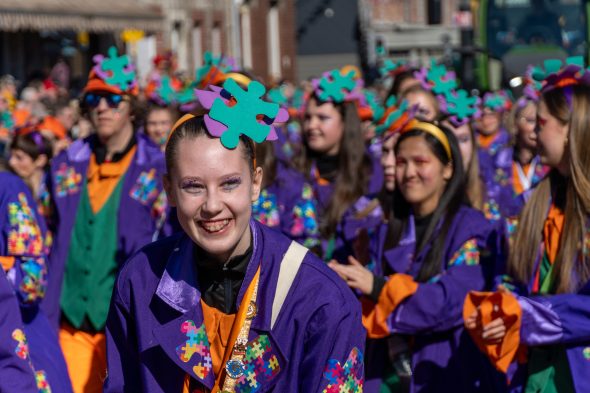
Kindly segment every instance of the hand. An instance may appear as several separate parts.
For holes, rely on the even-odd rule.
[[[478,310],[474,310],[474,311],[464,322],[465,327],[468,329],[472,330],[477,328],[477,324]]]
[[[327,265],[331,268],[346,282],[349,287],[357,289],[366,295],[370,294],[373,288],[373,282],[374,280],[373,273],[364,267],[358,260],[349,255],[348,259],[349,265],[342,265],[335,261],[331,261]]]
[[[505,336],[507,331],[505,323],[503,318],[498,318],[483,327],[482,334],[482,339],[490,344],[496,344],[501,343]]]

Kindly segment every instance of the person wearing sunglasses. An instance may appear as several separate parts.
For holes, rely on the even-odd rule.
[[[137,80],[131,67],[127,55],[119,56],[114,47],[109,50],[108,57],[96,56],[81,102],[95,130],[94,134],[73,144],[52,161],[49,183],[55,214],[53,218],[55,243],[50,256],[51,276],[44,306],[56,327],[60,326],[60,341],[68,366],[75,392],[101,392],[106,368],[105,341],[104,330],[111,294],[117,273],[122,263],[144,245],[164,235],[167,205],[161,178],[165,170],[163,153],[146,136],[134,130],[134,105],[138,91]]]

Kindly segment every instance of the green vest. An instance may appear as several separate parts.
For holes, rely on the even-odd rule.
[[[118,211],[124,177],[123,175],[107,201],[95,215],[91,207],[88,194],[87,183],[83,187],[69,249],[62,288],[61,297],[61,309],[68,321],[76,328],[80,328],[86,317],[97,331],[103,330],[105,325],[118,266],[116,259],[117,247],[117,231]]]
[[[525,390],[525,393],[575,393],[565,346],[561,345],[547,345],[529,348],[528,369],[528,378]],[[546,251],[541,262],[539,279],[540,283],[540,294],[554,294],[554,282],[552,274],[553,266],[550,262]]]

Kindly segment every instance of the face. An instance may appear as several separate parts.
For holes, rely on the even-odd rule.
[[[395,149],[394,151],[395,144],[399,138],[399,133],[390,137],[383,142],[382,147],[381,164],[383,168],[384,172],[384,184],[386,191],[391,192],[395,191],[395,184],[396,164]]]
[[[456,138],[458,142],[465,172],[468,169],[473,155],[474,147],[471,131],[469,124],[465,124],[458,127],[453,126],[450,122],[445,121],[443,124],[452,131]]]
[[[416,215],[423,216],[432,213],[436,208],[447,184],[452,175],[452,168],[450,164],[446,166],[434,155],[423,136],[413,136],[401,141],[397,150],[395,175],[396,177],[396,185],[406,200],[412,207]]]
[[[515,119],[517,128],[516,142],[518,146],[528,149],[536,150],[537,142],[537,136],[535,132],[537,110],[536,109],[536,105],[532,103],[528,103],[520,112],[519,116]]]
[[[398,95],[403,95],[405,92],[411,88],[420,84],[419,80],[412,77],[409,77],[405,79],[399,84],[398,91]]]
[[[206,136],[201,136],[194,139],[186,139],[179,143],[176,161],[176,166],[164,182],[171,205],[177,207],[177,213],[180,224],[189,237],[201,248],[216,259],[224,262],[233,256],[243,254],[249,248],[251,236],[249,228],[249,222],[251,214],[251,204],[258,199],[262,180],[262,168],[257,168],[253,179],[250,172],[250,164],[243,157],[241,146],[233,150],[229,150],[223,147],[218,139],[212,139]]]
[[[41,155],[35,160],[29,155],[22,150],[18,149],[12,149],[9,161],[9,165],[16,174],[23,179],[27,179],[31,177],[36,171],[43,168],[45,164],[47,159],[45,155]]]
[[[427,121],[432,121],[436,119],[437,115],[437,110],[434,102],[434,98],[428,93],[419,91],[408,93],[405,97],[408,102],[409,106],[412,107],[417,105],[418,107],[417,115],[421,118]]]
[[[68,130],[70,130],[73,126],[75,122],[75,113],[72,107],[65,107],[58,113],[57,118],[64,127]]]
[[[118,103],[117,107],[111,108],[107,102],[107,99],[103,97],[95,108],[91,108],[90,113],[90,117],[99,138],[104,141],[119,133],[127,126],[131,124],[130,102],[124,100]]]
[[[342,116],[337,108],[330,101],[319,105],[315,99],[311,99],[307,108],[304,124],[304,134],[309,148],[314,152],[331,156],[339,153],[340,147],[344,132],[344,125]]]
[[[500,127],[500,123],[501,115],[500,113],[495,112],[488,108],[484,108],[482,112],[482,116],[478,121],[478,130],[482,135],[489,136],[494,134],[498,131]]]
[[[563,174],[567,169],[567,156],[565,153],[566,140],[569,130],[568,124],[564,125],[555,117],[550,114],[545,103],[541,101],[538,108],[537,119],[537,130],[538,152],[543,164],[559,169]]]
[[[149,114],[146,121],[146,133],[152,141],[154,141],[157,145],[161,146],[165,145],[168,135],[173,125],[173,121],[172,116],[169,110],[165,109],[158,109],[156,110],[152,110]]]

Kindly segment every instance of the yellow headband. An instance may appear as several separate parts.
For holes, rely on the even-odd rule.
[[[251,81],[252,80],[248,77],[242,74],[234,72],[230,72],[225,75],[224,80],[226,80],[230,78],[237,82],[239,84],[243,86],[248,86]]]
[[[448,158],[452,160],[452,156],[449,142],[447,137],[443,131],[440,128],[433,124],[416,120],[409,123],[405,128],[402,134],[413,129],[417,129],[427,133],[431,135],[437,139],[442,144],[444,149],[447,154]]]
[[[169,134],[167,139],[166,144],[167,145],[173,133],[183,124],[187,121],[196,117],[195,115],[189,113],[184,115],[179,119],[176,122],[172,128],[170,133]],[[253,165],[253,166],[255,170],[257,166],[256,155],[255,145],[254,141],[249,138],[248,137],[248,141],[252,144],[253,152],[254,150]]]

